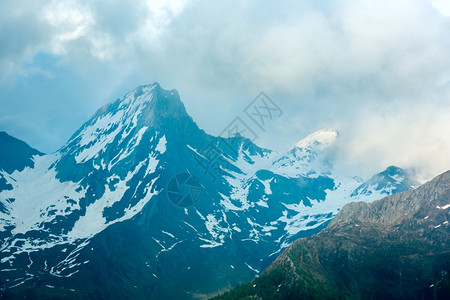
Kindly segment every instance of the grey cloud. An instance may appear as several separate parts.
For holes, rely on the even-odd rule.
[[[22,10],[18,17],[7,15],[0,16],[0,35],[12,43],[0,46],[1,62],[11,61],[20,66],[39,52],[53,53],[57,58],[58,70],[42,70],[58,77],[43,79],[48,87],[54,83],[54,96],[45,95],[48,103],[73,102],[71,112],[58,103],[56,112],[62,129],[57,140],[62,142],[78,124],[62,122],[70,115],[73,122],[82,120],[102,104],[115,98],[139,84],[158,81],[165,87],[178,89],[190,113],[208,132],[216,134],[263,89],[286,111],[258,141],[264,146],[283,150],[307,134],[322,127],[333,127],[340,130],[344,148],[343,161],[350,168],[362,166],[371,173],[393,163],[421,169],[426,177],[450,167],[450,160],[445,154],[450,138],[443,133],[443,128],[448,128],[448,101],[450,94],[450,38],[450,18],[442,14],[428,1],[313,1],[287,1],[279,3],[268,1],[188,1],[179,12],[166,7],[156,13],[149,10],[145,1],[100,1],[76,2],[88,15],[82,34],[72,39],[59,41],[61,49],[55,51],[55,41],[63,32],[39,17],[43,7],[56,3],[40,2],[34,6],[8,1],[9,10]],[[31,73],[32,63],[27,75],[8,74],[8,69],[2,68],[2,77],[14,76],[24,83],[42,75]],[[69,81],[74,86],[69,98],[65,94]],[[21,36],[14,40],[6,34],[11,31]],[[52,130],[43,122],[38,130]],[[62,1],[69,9],[72,1]],[[46,137],[49,144],[57,144]]]

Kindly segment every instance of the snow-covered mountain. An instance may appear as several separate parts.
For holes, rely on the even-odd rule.
[[[354,176],[343,175],[333,168],[333,148],[339,135],[333,130],[318,131],[300,141],[285,153],[277,153],[259,147],[240,135],[228,138],[214,137],[201,130],[187,113],[176,90],[166,91],[156,83],[137,88],[123,97],[103,107],[73,135],[66,145],[54,154],[44,155],[4,133],[0,134],[0,235],[1,239],[0,268],[1,295],[7,297],[26,296],[35,297],[58,296],[67,297],[184,299],[205,297],[251,279],[274,260],[281,251],[297,238],[310,235],[324,228],[344,204],[354,200],[373,201],[385,195],[412,188],[416,183],[404,170],[392,167],[366,181]]]

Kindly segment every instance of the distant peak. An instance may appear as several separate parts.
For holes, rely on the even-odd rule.
[[[116,115],[116,114],[123,111],[124,119],[133,119],[133,116],[142,112],[148,113],[147,107],[155,112],[154,116],[166,116],[172,114],[177,115],[186,113],[184,106],[177,91],[173,89],[171,90],[164,90],[157,81],[151,84],[139,86],[124,95],[125,96],[113,102],[107,104],[100,108],[94,116],[94,119],[100,118],[108,114]]]
[[[306,149],[307,148],[318,148],[323,149],[329,146],[334,143],[339,135],[339,134],[336,130],[330,129],[323,129],[313,133],[296,143],[295,147],[300,148]]]
[[[10,174],[16,170],[22,171],[26,167],[33,167],[34,165],[33,156],[36,155],[40,156],[44,154],[28,145],[27,143],[12,136],[3,131],[0,131],[0,170],[3,170]]]
[[[387,167],[383,173],[385,173],[389,175],[403,174],[407,172],[403,169],[399,167],[392,165],[388,167]]]

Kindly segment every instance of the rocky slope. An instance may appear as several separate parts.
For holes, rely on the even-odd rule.
[[[450,212],[450,170],[415,190],[392,195],[372,203],[359,202],[347,204],[324,230],[314,236],[297,240],[260,276],[250,283],[242,285],[216,299],[446,299],[450,298],[450,230],[449,226]]]

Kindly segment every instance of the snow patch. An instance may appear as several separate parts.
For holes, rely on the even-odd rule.
[[[338,136],[338,132],[334,130],[330,129],[323,129],[325,130],[320,130],[313,133],[301,140],[295,145],[295,147],[307,149],[315,148],[319,150],[322,150],[335,142]]]
[[[436,206],[436,208],[442,210],[450,208],[450,204],[447,204],[447,205],[440,207],[441,206]]]

